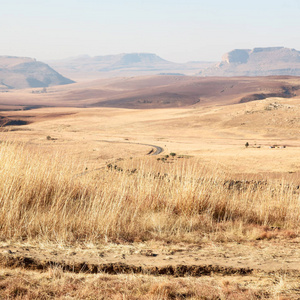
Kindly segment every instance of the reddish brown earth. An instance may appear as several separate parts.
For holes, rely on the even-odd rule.
[[[299,94],[299,83],[297,77],[280,76],[266,77],[238,77],[232,78],[177,76],[146,76],[144,77],[120,78],[98,80],[48,88],[46,93],[38,89],[31,90],[23,90],[11,91],[0,94],[0,109],[5,110],[10,109],[14,106],[19,109],[29,109],[39,106],[94,107],[115,107],[141,109],[186,107],[191,106],[224,105],[263,99],[270,97],[280,97],[289,98]]]

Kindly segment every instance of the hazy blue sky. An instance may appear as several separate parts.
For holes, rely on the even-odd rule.
[[[148,52],[155,53],[166,59],[179,62],[194,60],[220,60],[222,54],[236,48],[248,48],[270,46],[284,46],[300,50],[300,0],[197,0],[65,0],[0,0],[1,7],[0,20],[1,55],[11,55],[35,57],[39,60],[62,58],[83,54],[96,55],[101,55],[134,52]]]

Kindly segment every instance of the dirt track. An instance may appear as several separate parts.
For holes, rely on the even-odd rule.
[[[129,265],[121,262],[111,263],[90,264],[84,262],[74,263],[69,263],[53,261],[48,260],[44,261],[28,257],[16,256],[0,255],[0,266],[6,268],[16,268],[20,267],[29,270],[40,270],[45,271],[53,266],[62,268],[64,271],[78,273],[82,272],[91,274],[104,273],[116,275],[117,274],[144,274],[157,276],[162,275],[168,275],[177,277],[190,276],[205,276],[213,274],[232,275],[244,275],[251,274],[254,270],[247,268],[237,268],[214,265],[178,265],[154,266]]]
[[[161,154],[164,150],[162,147],[154,145],[148,144],[138,143],[130,142],[116,141],[100,140],[101,142],[114,143],[122,143],[139,145],[148,146],[154,148],[155,148],[155,152],[154,149],[150,150],[151,151],[147,154],[149,155],[157,155]]]
[[[185,276],[208,276],[214,273],[224,275],[277,274],[283,274],[287,276],[300,277],[300,258],[299,241],[292,241],[283,243],[275,241],[261,241],[245,244],[234,243],[222,244],[211,244],[200,246],[192,245],[176,246],[159,246],[155,249],[146,247],[145,244],[117,245],[107,245],[91,249],[83,248],[59,248],[54,246],[45,249],[34,246],[0,245],[0,266],[4,268],[13,268],[20,267],[30,270],[39,270],[43,271],[55,266],[70,272],[103,273],[114,274],[133,273],[148,274],[156,276],[167,275],[178,277]]]

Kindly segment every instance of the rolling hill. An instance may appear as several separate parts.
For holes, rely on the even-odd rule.
[[[8,93],[2,93],[0,107],[5,110],[17,108],[30,109],[43,106],[94,107],[110,107],[119,108],[142,109],[175,108],[193,106],[193,107],[206,106],[227,105],[250,102],[270,98],[293,98],[300,94],[300,83],[298,77],[283,76],[261,77],[217,77],[167,76],[155,75],[157,76],[150,76],[114,78],[100,79],[87,82],[79,82],[75,84],[69,85],[51,87],[47,89],[47,93],[34,93],[30,90],[23,90],[12,91]]]

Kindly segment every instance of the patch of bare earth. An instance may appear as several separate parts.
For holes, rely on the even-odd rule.
[[[198,245],[180,243],[171,245],[159,242],[120,244],[87,245],[78,247],[55,245],[36,245],[12,243],[2,243],[0,253],[0,296],[8,298],[45,299],[68,297],[72,299],[120,299],[124,297],[131,299],[273,299],[277,297],[281,299],[297,299],[300,295],[300,260],[299,239],[295,238],[289,240],[285,239],[275,238],[271,240],[262,239],[251,243],[209,243]]]

